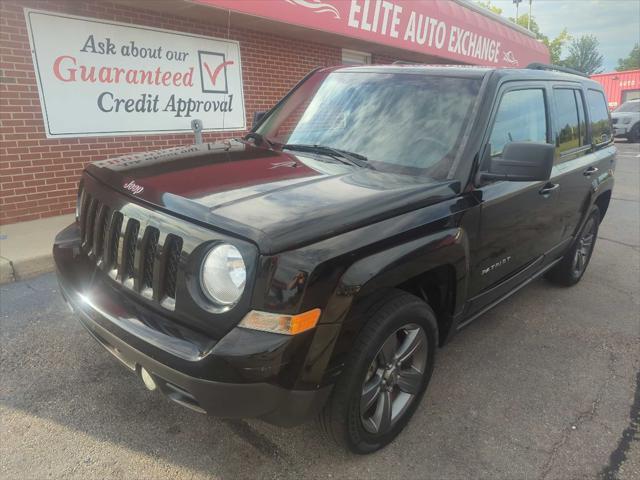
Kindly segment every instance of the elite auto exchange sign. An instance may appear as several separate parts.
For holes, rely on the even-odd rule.
[[[41,11],[25,9],[25,13],[47,137],[106,136],[190,131],[190,123],[193,118],[202,119],[205,131],[242,130],[246,128],[239,44],[233,41]]]

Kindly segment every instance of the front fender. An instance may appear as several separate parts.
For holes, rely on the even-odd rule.
[[[450,265],[455,269],[456,283],[456,301],[466,298],[467,282],[467,273],[469,269],[469,239],[462,228],[458,227],[444,230],[394,247],[359,260],[350,267],[341,278],[338,285],[327,306],[327,311],[332,313],[328,316],[336,321],[342,321],[346,312],[342,311],[345,306],[349,307],[355,300],[369,295],[378,290],[391,288],[442,265]]]
[[[300,379],[303,383],[320,384],[328,383],[340,373],[343,361],[357,335],[367,319],[356,315],[348,316],[355,303],[365,298],[375,298],[375,293],[398,285],[410,279],[439,267],[447,265],[452,267],[455,273],[454,315],[462,309],[467,293],[469,262],[469,237],[462,228],[457,227],[446,229],[393,247],[360,259],[351,265],[341,276],[335,289],[327,302],[323,318],[326,323],[319,325],[317,334],[323,338],[322,348],[309,353]]]

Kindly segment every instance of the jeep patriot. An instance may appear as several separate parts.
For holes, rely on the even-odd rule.
[[[600,84],[556,67],[533,65],[525,69],[392,65],[324,68],[313,71],[268,112],[256,112],[253,129],[245,137],[218,143],[203,143],[100,161],[88,165],[80,180],[76,221],[57,235],[53,249],[62,295],[94,338],[143,381],[146,387],[193,411],[224,417],[256,417],[285,427],[316,417],[329,438],[355,453],[369,453],[386,445],[399,434],[420,404],[434,367],[436,350],[467,324],[539,276],[566,287],[577,283],[584,274],[611,197],[615,159],[611,121]]]

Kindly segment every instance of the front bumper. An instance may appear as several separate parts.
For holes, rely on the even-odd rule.
[[[613,129],[614,131],[614,136],[616,137],[620,137],[628,135],[630,131],[631,127],[631,125],[627,126],[620,124],[616,124]]]
[[[211,339],[201,333],[177,324],[155,312],[145,310],[126,294],[118,290],[109,278],[105,278],[83,259],[73,225],[59,234],[53,250],[61,292],[66,301],[92,336],[130,370],[139,373],[143,368],[149,372],[162,392],[173,401],[198,412],[226,418],[259,418],[278,425],[289,426],[301,423],[314,416],[324,404],[331,390],[330,386],[307,389],[288,388],[281,384],[292,361],[305,353],[299,350],[309,347],[309,342],[286,336],[235,328],[220,340]]]

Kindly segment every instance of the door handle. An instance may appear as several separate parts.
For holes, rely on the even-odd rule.
[[[539,189],[539,194],[545,196],[547,196],[560,187],[560,184],[553,184],[547,183],[540,191]]]
[[[597,172],[598,172],[599,169],[596,167],[590,167],[584,171],[583,174],[583,175],[588,177]]]

